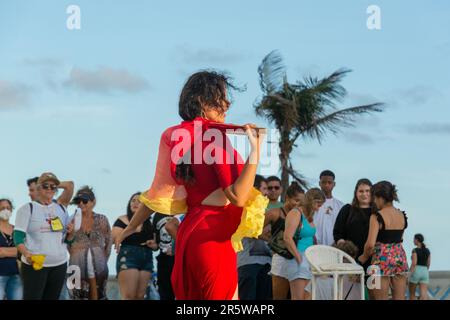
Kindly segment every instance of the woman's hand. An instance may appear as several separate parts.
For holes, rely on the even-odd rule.
[[[300,255],[296,255],[295,258],[295,259],[299,265],[300,264],[302,263],[302,256]]]
[[[257,150],[258,144],[259,146],[258,137],[258,133],[256,129],[255,130],[256,126],[255,124],[245,124],[244,127],[245,130],[252,148],[252,150]]]
[[[74,221],[71,221],[66,227],[67,237],[68,239],[73,237],[74,229]]]
[[[364,255],[362,255],[358,257],[358,261],[362,264],[365,264],[366,263],[368,258]]]
[[[146,246],[152,249],[152,250],[156,250],[158,249],[158,245],[155,240],[151,239],[152,240],[147,240],[146,242]]]
[[[249,123],[251,124],[246,124],[243,126],[245,130],[249,140],[251,146],[251,150],[255,151],[259,151],[261,143],[264,137],[264,133],[261,131],[256,129],[254,129],[258,127],[254,124]]]
[[[32,255],[27,249],[22,255],[25,257],[28,264],[33,265],[33,262],[31,258],[32,258]]]
[[[126,239],[129,236],[136,232],[136,228],[132,228],[128,225],[119,235],[116,239],[114,243],[114,246],[117,254],[119,253],[121,244],[125,238]]]

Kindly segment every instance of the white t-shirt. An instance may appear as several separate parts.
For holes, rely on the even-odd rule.
[[[69,216],[66,211],[58,203],[54,202],[49,205],[43,205],[34,201],[32,203],[33,209],[31,214],[30,202],[24,205],[17,211],[15,225],[15,230],[25,232],[26,236],[24,246],[33,254],[44,254],[46,257],[43,266],[48,267],[58,266],[66,262],[68,258],[67,246],[64,242],[65,232],[66,227],[69,222]],[[59,217],[64,227],[63,231],[53,232],[51,228],[50,220],[55,217]],[[25,257],[22,255],[22,262],[28,264]]]
[[[316,238],[318,244],[327,245],[331,246],[334,242],[333,231],[336,219],[340,210],[344,205],[340,200],[333,198],[329,198],[325,202],[315,214],[314,217],[314,223],[316,227]]]

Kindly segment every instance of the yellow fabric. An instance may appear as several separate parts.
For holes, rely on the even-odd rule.
[[[43,264],[45,260],[46,256],[47,255],[42,255],[36,254],[38,255],[32,255],[31,257],[32,265],[33,269],[37,271],[42,269],[43,268]]]
[[[161,136],[157,160],[154,177],[150,188],[140,196],[140,201],[149,208],[157,212],[172,215],[177,214],[186,213],[187,209],[186,201],[187,193],[183,185],[177,183],[171,175],[171,164],[173,160],[177,163],[175,154],[172,158],[171,145],[171,138],[174,131],[177,127],[171,127],[164,131]]]
[[[148,190],[140,195],[139,199],[142,203],[153,211],[165,214],[172,215],[179,214],[183,214],[187,212],[187,205],[185,199],[161,198],[149,199],[147,196]]]
[[[263,196],[257,189],[253,188],[250,195],[249,199],[247,201],[242,214],[241,221],[236,231],[231,238],[232,246],[236,252],[243,250],[242,239],[246,237],[252,238],[256,238],[262,234],[265,216],[265,211],[269,202],[269,199]]]

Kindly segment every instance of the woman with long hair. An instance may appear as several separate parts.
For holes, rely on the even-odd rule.
[[[413,249],[412,254],[412,263],[410,269],[409,286],[410,296],[410,300],[415,300],[416,298],[415,292],[418,284],[421,292],[420,293],[419,300],[428,300],[428,292],[429,274],[429,270],[431,262],[431,255],[430,251],[426,246],[424,242],[424,236],[421,234],[416,234],[414,237],[414,245],[417,247]]]
[[[316,230],[313,219],[314,213],[322,206],[326,199],[324,194],[319,188],[312,188],[306,192],[304,204],[302,209],[296,207],[289,211],[286,218],[286,223],[284,235],[284,240],[289,251],[295,258],[288,261],[287,269],[290,276],[289,280],[292,300],[306,300],[306,293],[305,289],[309,282],[312,276],[309,263],[306,258],[305,252],[307,248],[317,243],[315,238]]]
[[[284,205],[280,208],[274,208],[267,211],[264,226],[271,225],[271,237],[269,243],[272,250],[272,263],[270,272],[272,276],[272,291],[274,300],[283,300],[288,298],[289,292],[289,284],[290,276],[286,267],[289,259],[293,259],[293,257],[288,251],[284,242],[284,238],[285,222],[287,213],[294,209],[302,206],[305,198],[305,192],[297,182],[292,182],[287,190]]]
[[[201,71],[190,76],[182,90],[179,103],[179,114],[184,121],[179,125],[167,129],[162,135],[155,176],[151,188],[140,196],[142,204],[128,226],[117,240],[117,246],[125,238],[153,212],[172,214],[187,213],[177,232],[175,254],[176,258],[172,275],[172,283],[176,299],[238,299],[238,278],[236,262],[236,252],[242,249],[241,239],[245,237],[258,237],[261,233],[267,200],[253,186],[259,157],[261,137],[253,124],[244,126],[250,145],[250,152],[248,160],[244,162],[225,134],[232,126],[224,124],[230,105],[227,95],[229,88],[235,88],[226,76],[217,72]]]
[[[364,250],[364,246],[368,237],[369,231],[369,223],[371,214],[377,210],[371,194],[372,184],[370,180],[364,178],[357,181],[354,190],[354,195],[352,203],[344,205],[341,209],[337,217],[334,227],[334,239],[337,245],[346,241],[350,241],[355,244],[358,250],[358,256],[362,254]],[[363,266],[365,273],[372,262],[367,260]],[[372,296],[372,292],[370,289],[368,292],[370,296]]]
[[[153,236],[153,228],[150,219],[147,219],[137,228],[135,232],[122,241],[116,260],[116,272],[118,279],[121,298],[124,300],[143,300],[153,271],[153,250],[157,250],[157,246]],[[131,221],[140,204],[139,197],[141,193],[137,192],[130,197],[127,206],[126,214],[119,217],[115,222],[112,229],[112,236],[114,242]]]
[[[389,296],[389,288],[392,287],[392,298],[395,300],[404,300],[406,288],[406,276],[408,269],[406,255],[402,245],[404,231],[407,227],[407,218],[405,213],[394,207],[393,202],[398,201],[397,190],[394,184],[387,181],[380,181],[372,187],[372,195],[378,210],[371,215],[369,225],[369,234],[365,245],[363,254],[358,258],[362,265],[366,264],[369,259],[377,272],[376,276],[380,276],[380,287],[373,289],[373,295],[376,300],[387,300]]]

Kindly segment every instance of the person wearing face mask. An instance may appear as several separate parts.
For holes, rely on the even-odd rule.
[[[61,182],[53,173],[45,172],[39,178],[37,184],[37,200],[26,204],[19,208],[16,215],[15,229],[13,234],[14,242],[21,255],[21,270],[23,285],[23,300],[58,300],[64,284],[67,267],[67,247],[65,242],[73,231],[73,223],[70,223],[67,207],[73,194],[73,181]],[[54,198],[58,189],[64,189],[61,195],[56,201]]]
[[[0,199],[0,301],[5,299],[10,300],[21,300],[23,295],[22,290],[22,284],[16,259],[17,255],[17,250],[14,245],[13,240],[13,234],[14,226],[9,223],[9,219],[11,218],[13,207],[12,202],[8,199]]]
[[[96,198],[92,188],[85,186],[77,191],[72,203],[78,206],[81,211],[82,218],[80,228],[74,231],[68,239],[68,248],[70,255],[70,259],[69,264],[78,266],[80,268],[81,284],[79,288],[69,289],[70,298],[74,300],[106,300],[106,286],[109,272],[107,263],[111,252],[112,241],[111,232],[111,228],[108,219],[105,215],[99,214],[93,211],[96,204]]]

